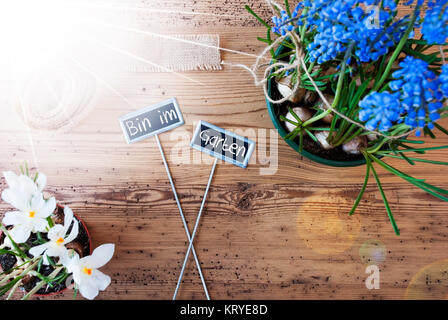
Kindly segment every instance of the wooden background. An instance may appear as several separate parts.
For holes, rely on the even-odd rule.
[[[170,164],[183,208],[192,229],[212,162],[192,163],[198,152],[188,149],[187,142],[196,122],[202,119],[228,129],[254,130],[265,134],[276,143],[265,143],[257,139],[258,149],[278,147],[278,171],[273,175],[260,175],[260,168],[267,168],[259,154],[246,170],[230,165],[218,165],[195,244],[211,296],[215,299],[397,299],[416,297],[446,298],[448,243],[448,205],[378,168],[401,234],[398,238],[394,234],[373,178],[355,215],[349,218],[348,213],[363,181],[365,167],[339,169],[325,166],[303,159],[276,135],[268,114],[261,89],[254,86],[252,78],[243,70],[225,67],[221,72],[196,71],[183,74],[207,85],[199,85],[170,73],[117,73],[114,82],[115,89],[136,107],[132,107],[105,87],[92,111],[68,132],[58,133],[27,129],[14,110],[17,101],[9,93],[7,78],[3,77],[2,101],[0,123],[0,170],[16,170],[25,160],[48,176],[48,193],[54,195],[63,204],[69,205],[88,225],[95,247],[103,243],[116,243],[115,258],[102,270],[112,277],[112,284],[98,299],[171,299],[187,246],[186,237],[155,140],[151,139],[131,146],[126,144],[117,120],[120,115],[169,97],[177,97],[187,124],[160,137],[168,159],[181,134],[187,135],[184,145],[190,164]],[[120,5],[208,13],[216,15],[184,15],[141,11],[137,16],[143,28],[162,31],[168,34],[219,33],[222,47],[257,55],[263,47],[255,38],[266,33],[244,10],[245,1],[235,0],[215,1],[171,0],[113,0]],[[367,261],[362,249],[364,243],[376,243],[383,251],[380,259],[380,290],[368,290],[365,285]],[[423,177],[440,187],[448,188],[446,167],[419,164],[411,168],[401,161],[392,159],[390,163],[418,177]],[[191,259],[180,292],[180,299],[204,299],[201,283]],[[254,57],[222,52],[223,61],[252,65]],[[269,18],[269,9],[263,0],[249,0],[249,4],[264,17]],[[431,159],[446,160],[447,151],[433,151]],[[37,165],[33,159],[30,135],[35,146]],[[448,137],[441,135],[437,144],[448,144]],[[70,291],[53,299],[71,299]],[[1,203],[0,212],[10,210],[9,205]],[[0,189],[6,188],[2,177]]]

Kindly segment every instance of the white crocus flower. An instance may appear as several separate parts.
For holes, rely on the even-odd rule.
[[[32,197],[36,192],[42,192],[46,184],[47,179],[44,174],[39,174],[36,181],[25,175],[18,175],[11,171],[6,172],[2,172],[9,187],[2,192],[2,199],[6,202],[10,204],[20,211],[24,211],[28,207]]]
[[[66,205],[64,208],[64,225],[57,224],[50,229],[47,235],[49,241],[45,243],[31,248],[28,252],[35,257],[39,256],[44,255],[44,264],[49,264],[47,256],[54,257],[59,257],[61,262],[64,263],[68,257],[68,251],[64,244],[70,243],[77,238],[79,230],[79,225],[76,219],[74,219],[73,211]],[[67,232],[73,221],[73,226],[69,235],[67,235]]]
[[[2,195],[7,191],[12,190],[6,194],[8,199],[13,199],[19,206],[17,207],[20,211],[7,212],[2,221],[6,226],[13,226],[12,230],[10,230],[10,234],[13,240],[18,243],[22,243],[27,241],[31,232],[45,232],[48,225],[46,218],[52,214],[56,206],[56,201],[54,197],[47,200],[44,199],[40,190],[31,195],[31,200],[22,199],[18,189],[6,189]]]
[[[92,255],[81,258],[77,255],[68,260],[66,267],[68,272],[73,274],[74,281],[79,288],[81,295],[86,298],[92,300],[98,295],[100,289],[102,291],[108,287],[112,279],[97,269],[105,265],[112,257],[114,253],[114,244],[105,244],[100,246],[93,251]]]

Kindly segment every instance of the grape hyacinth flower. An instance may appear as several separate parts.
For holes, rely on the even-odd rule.
[[[274,26],[272,29],[273,32],[278,34],[284,36],[289,32],[293,30],[294,30],[294,25],[295,25],[294,21],[289,21],[298,17],[299,10],[301,9],[302,5],[303,4],[299,3],[294,10],[290,15],[284,10],[281,11],[281,17],[273,16],[272,19]]]
[[[305,6],[309,5],[309,10],[306,18],[309,23],[316,26],[317,33],[313,42],[309,44],[308,49],[310,52],[310,61],[316,61],[320,64],[333,59],[346,51],[350,43],[354,43],[354,53],[360,62],[365,62],[376,61],[380,57],[388,52],[389,48],[399,41],[406,30],[407,16],[389,25],[390,20],[397,9],[394,1],[390,0],[383,1],[383,8],[379,7],[381,0],[366,0],[362,1],[346,0],[327,1],[321,0],[319,1],[305,1]],[[365,5],[365,9],[357,5],[360,3]]]
[[[448,36],[448,0],[428,0],[428,8],[425,15],[424,21],[422,25],[422,34],[424,39],[430,44],[444,44]]]
[[[448,65],[443,65],[441,68],[442,71],[439,77],[439,81],[440,89],[445,98],[448,98]]]
[[[421,135],[421,130],[426,126],[430,129],[434,128],[433,122],[440,119],[439,109],[443,106],[441,101],[443,94],[439,88],[440,80],[429,68],[428,63],[422,60],[408,56],[399,64],[401,68],[391,75],[397,80],[390,82],[389,86],[393,92],[400,93],[401,107],[401,114],[403,114],[405,123],[412,128],[419,128],[416,133],[417,137]]]
[[[394,123],[399,120],[400,114],[400,107],[399,94],[393,94],[386,92],[379,93],[377,92],[373,92],[364,98],[359,104],[361,109],[359,113],[359,118],[362,122],[366,121],[366,127],[368,130],[373,131],[378,128],[381,131],[386,131],[392,127]]]

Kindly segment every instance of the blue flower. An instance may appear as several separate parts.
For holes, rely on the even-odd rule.
[[[399,64],[401,68],[391,75],[396,79],[388,84],[393,92],[397,93],[401,102],[401,108],[400,113],[404,115],[404,122],[412,128],[419,128],[415,135],[420,136],[422,132],[419,130],[426,126],[430,129],[434,128],[433,122],[440,119],[440,110],[443,106],[441,101],[444,97],[441,88],[440,90],[441,80],[429,69],[428,62],[408,56]]]
[[[298,17],[299,11],[302,7],[302,3],[299,3],[291,14],[290,16],[286,11],[282,10],[281,13],[281,17],[273,16],[272,19],[274,26],[272,29],[273,32],[278,34],[284,36],[289,32],[294,30],[294,25],[295,25],[294,21],[290,20]]]
[[[304,7],[308,7],[308,12],[304,18],[308,24],[316,29],[317,33],[313,41],[307,48],[310,54],[310,61],[321,64],[327,61],[335,59],[338,55],[344,53],[352,42],[354,46],[354,54],[360,62],[376,61],[379,57],[387,53],[390,47],[400,40],[406,29],[407,18],[403,18],[395,23],[389,24],[397,9],[394,0],[316,0],[314,1],[304,1]],[[379,7],[379,3],[383,3],[383,8]],[[365,4],[364,8],[358,4]],[[372,9],[372,5],[378,6]]]
[[[373,131],[377,128],[381,131],[387,131],[393,126],[394,122],[398,121],[400,116],[400,107],[399,94],[393,94],[386,92],[379,93],[377,92],[373,92],[365,97],[359,104],[360,108],[359,117],[359,121],[367,121],[365,125],[368,130]]]
[[[444,44],[448,35],[448,0],[428,0],[428,8],[425,15],[424,21],[422,25],[422,34],[424,39],[430,44]]]
[[[448,65],[443,65],[441,69],[442,71],[439,77],[439,82],[440,88],[439,86],[441,93],[445,96],[443,97],[448,98]]]

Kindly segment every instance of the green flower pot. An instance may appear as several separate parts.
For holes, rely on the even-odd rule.
[[[287,144],[300,154],[309,159],[318,163],[330,166],[337,167],[351,167],[360,166],[366,164],[365,159],[354,160],[348,161],[341,161],[331,160],[324,158],[320,157],[309,152],[304,149],[301,152],[299,146],[294,140],[287,139],[284,137],[288,134],[282,125],[281,121],[277,112],[278,108],[276,106],[266,99],[267,108],[271,119],[276,129],[279,134]],[[274,84],[274,78],[271,78],[268,84],[268,93],[271,98],[272,96],[272,87]],[[280,46],[276,51],[277,55],[282,53],[286,48]]]

